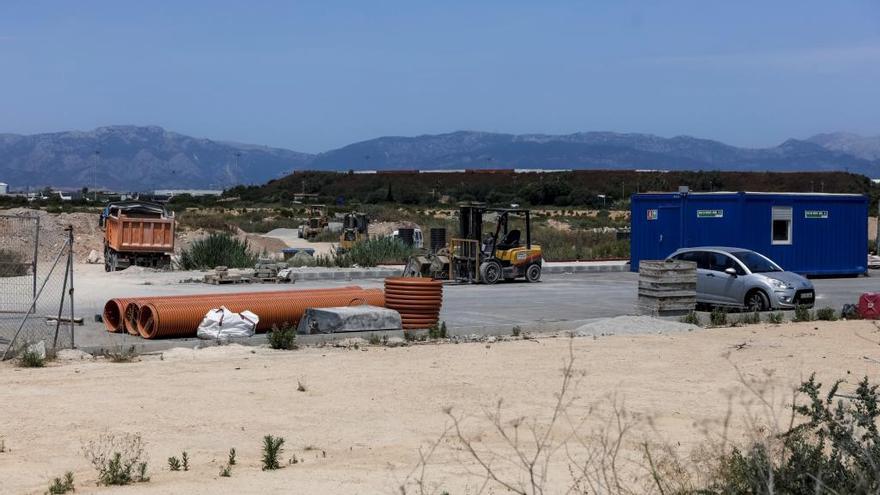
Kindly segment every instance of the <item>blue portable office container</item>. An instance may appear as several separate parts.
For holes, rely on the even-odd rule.
[[[858,275],[867,271],[867,230],[868,198],[862,195],[848,194],[732,192],[697,193],[683,191],[678,193],[660,193],[638,194],[631,197],[632,228],[631,241],[631,270],[638,271],[639,261],[664,259],[675,250],[683,247],[710,246],[740,247],[756,251],[772,259],[785,269],[806,275]]]

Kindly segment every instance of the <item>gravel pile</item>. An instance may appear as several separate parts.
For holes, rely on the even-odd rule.
[[[616,317],[603,319],[586,324],[574,330],[575,335],[580,337],[591,336],[603,336],[619,334],[635,334],[681,332],[686,332],[701,329],[695,325],[655,318],[648,316],[620,316]]]

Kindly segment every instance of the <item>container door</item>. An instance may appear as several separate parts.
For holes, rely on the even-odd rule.
[[[657,210],[657,216],[656,220],[648,223],[654,226],[654,236],[656,248],[656,259],[660,260],[664,259],[681,247],[681,222],[680,207],[677,205],[660,205]]]

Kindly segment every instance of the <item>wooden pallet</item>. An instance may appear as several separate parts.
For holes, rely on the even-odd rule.
[[[230,284],[249,283],[252,281],[248,278],[239,276],[232,276],[220,277],[216,275],[205,275],[204,279],[205,283],[209,283],[215,285],[226,284]]]

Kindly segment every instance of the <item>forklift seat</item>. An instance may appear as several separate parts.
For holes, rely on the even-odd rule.
[[[502,250],[506,250],[511,249],[519,245],[521,234],[521,230],[515,229],[508,232],[508,233],[502,241],[497,244],[497,249]]]

